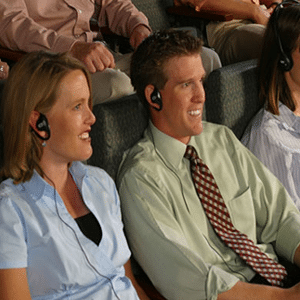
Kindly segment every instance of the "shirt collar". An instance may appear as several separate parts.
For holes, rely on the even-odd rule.
[[[33,175],[30,180],[20,184],[19,187],[22,190],[27,190],[33,199],[36,201],[40,200],[44,195],[48,195],[51,199],[54,193],[54,188],[43,179],[35,169]],[[83,179],[86,174],[86,170],[82,164],[78,162],[73,162],[69,170],[77,184],[81,187]]]
[[[285,128],[291,130],[299,132],[300,130],[300,117],[295,115],[287,106],[280,102],[279,103],[279,112],[280,112],[279,116],[275,116],[275,118],[279,120]]]
[[[187,145],[168,135],[164,133],[154,126],[150,120],[149,125],[148,132],[156,150],[167,162],[173,166],[173,168],[178,169],[183,160]],[[196,142],[195,144],[193,135],[190,140],[189,145],[193,145],[195,148]]]

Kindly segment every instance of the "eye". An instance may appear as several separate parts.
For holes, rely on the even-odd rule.
[[[75,110],[79,110],[81,106],[80,102],[79,104],[77,104],[74,108]]]
[[[185,82],[184,84],[183,82],[183,87],[188,87],[190,84],[190,82]]]

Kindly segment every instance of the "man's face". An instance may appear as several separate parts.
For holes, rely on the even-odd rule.
[[[205,94],[203,86],[203,81],[205,74],[200,54],[196,54],[194,55],[174,57],[167,61],[164,71],[168,79],[163,89],[160,90],[163,106],[162,110],[160,112],[156,112],[153,121],[154,125],[160,130],[166,134],[186,144],[189,142],[191,136],[200,134],[202,131],[202,115],[205,98]]]

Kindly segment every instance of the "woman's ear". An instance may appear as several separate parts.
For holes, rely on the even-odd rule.
[[[50,129],[46,118],[39,112],[34,110],[34,111],[31,112],[29,120],[29,124],[32,129],[39,138],[44,141],[49,139],[50,137]],[[42,120],[39,118],[44,117]],[[46,124],[43,123],[47,122],[46,123]],[[39,122],[39,126],[38,124]]]
[[[39,131],[36,126],[37,120],[39,119],[40,115],[41,114],[37,111],[33,110],[30,115],[29,120],[29,124],[34,131]]]

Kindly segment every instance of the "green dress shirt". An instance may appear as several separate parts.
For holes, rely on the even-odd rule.
[[[184,156],[186,145],[160,131],[150,123],[144,134],[143,139],[127,152],[120,167],[117,182],[121,199],[121,203],[126,232],[132,252],[155,286],[167,299],[176,300],[217,299],[218,294],[230,289],[240,280],[248,282],[254,277],[255,273],[237,254],[223,243],[214,231],[207,218],[200,202],[192,181],[189,162]],[[192,137],[189,144],[195,147],[200,158],[207,164],[215,178],[228,209],[235,227],[253,240],[258,247],[272,258],[277,259],[276,253],[292,261],[296,249],[300,243],[300,213],[281,184],[251,152],[246,149],[229,129],[224,126],[203,122],[204,129],[200,135]]]

